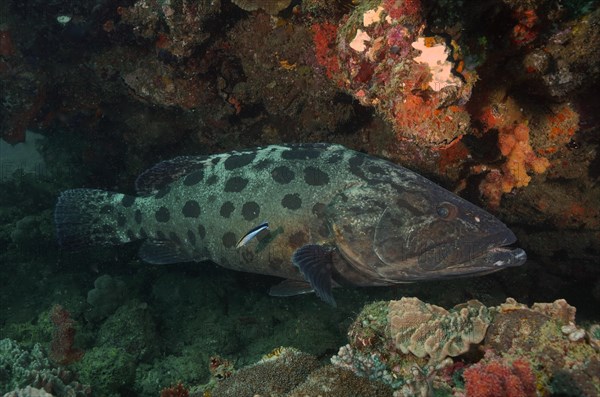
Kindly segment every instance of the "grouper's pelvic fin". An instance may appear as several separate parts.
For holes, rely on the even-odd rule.
[[[128,203],[134,203],[135,197],[126,195],[94,189],[73,189],[62,192],[55,207],[54,220],[59,245],[64,248],[71,249],[79,249],[95,245],[114,245],[126,243],[134,240],[134,237],[127,234],[124,226],[126,222],[126,215],[116,209]]]

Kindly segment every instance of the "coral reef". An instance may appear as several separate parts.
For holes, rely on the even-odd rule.
[[[69,312],[59,304],[53,306],[50,312],[50,318],[54,326],[50,347],[49,356],[51,360],[61,365],[68,365],[81,360],[84,355],[84,351],[74,347],[76,330],[75,326],[75,322],[71,317]]]
[[[575,308],[569,305],[562,299],[549,304],[535,304],[530,308],[511,299],[496,308],[497,312],[484,340],[484,345],[509,360],[520,358],[529,361],[538,382],[538,388],[554,392],[557,375],[560,379],[570,379],[579,391],[579,395],[588,396],[597,395],[600,390],[597,374],[600,367],[600,356],[591,343],[582,336],[575,324]]]
[[[92,307],[84,313],[87,320],[92,322],[102,320],[115,312],[115,310],[125,302],[127,290],[126,285],[123,281],[115,277],[106,274],[97,278],[94,282],[94,288],[87,293],[87,303]]]
[[[482,361],[467,368],[463,373],[463,377],[465,381],[465,392],[468,397],[492,397],[496,396],[517,397],[533,397],[537,396],[536,389],[536,379],[527,361],[518,359],[511,363],[507,363],[495,358],[489,358],[486,356]]]
[[[118,392],[122,393],[130,390],[135,378],[136,364],[134,356],[119,348],[104,346],[99,346],[87,351],[82,361],[78,364],[77,369],[81,380],[85,382],[93,383],[95,393],[108,396]]]
[[[189,395],[189,390],[180,382],[175,385],[171,387],[163,389],[160,393],[160,397],[188,397]]]
[[[196,397],[215,388],[233,396],[238,379],[274,392],[280,380],[287,388],[281,395],[377,396],[430,394],[463,396],[492,385],[527,395],[532,371],[538,395],[599,396],[600,329],[597,309],[600,299],[599,119],[600,9],[594,1],[527,0],[451,1],[386,0],[218,1],[208,0],[50,1],[0,1],[0,263],[4,283],[0,291],[0,333],[19,342],[0,342],[0,394],[18,395],[88,396],[92,388],[78,384],[78,371],[98,395],[155,396],[181,381]],[[489,208],[515,231],[530,260],[523,268],[470,281],[448,281],[364,291],[340,291],[337,312],[315,307],[309,297],[273,299],[265,294],[273,279],[221,272],[208,264],[180,264],[167,267],[141,266],[135,258],[137,246],[68,253],[55,248],[51,215],[58,190],[82,185],[128,192],[138,174],[156,161],[180,155],[206,154],[273,143],[332,141],[400,163]],[[55,301],[67,306],[78,323],[65,319],[58,360],[72,361],[85,348],[86,356],[64,369],[47,358],[53,327],[47,311]],[[305,353],[293,358],[237,371],[277,346],[294,346]],[[523,302],[550,301],[563,297],[578,307],[577,313],[564,301],[528,306],[511,301],[495,307],[509,295]],[[319,366],[318,362],[339,348],[336,365]],[[447,307],[475,298],[483,302],[444,309],[424,301]],[[367,308],[352,322],[363,303],[384,300]],[[286,349],[275,349],[270,360],[285,356]],[[402,296],[417,296],[423,301],[394,301]],[[475,369],[485,370],[488,376],[474,376]],[[210,388],[197,388],[209,379]]]
[[[247,11],[254,11],[259,9],[263,10],[269,14],[275,15],[289,6],[292,0],[232,0],[232,2],[241,8]]]
[[[458,356],[468,351],[471,344],[477,344],[481,342],[491,321],[491,316],[487,307],[477,301],[471,301],[454,307],[450,312],[438,306],[427,304],[415,298],[403,298],[398,301],[390,301],[388,308],[388,320],[390,327],[390,334],[398,349],[405,354],[410,353],[420,358],[429,356],[429,363],[441,362],[444,358]]]
[[[389,385],[400,395],[429,395],[436,392],[462,389],[462,382],[452,380],[455,372],[462,366],[466,366],[463,375],[466,395],[478,397],[509,396],[535,396],[538,391],[552,392],[557,387],[553,385],[557,376],[561,379],[569,378],[583,396],[594,396],[600,389],[600,380],[592,375],[600,365],[600,356],[594,347],[592,334],[596,328],[587,331],[575,325],[575,308],[560,300],[550,303],[536,303],[530,308],[510,298],[503,304],[489,308],[475,300],[459,305],[448,311],[438,306],[427,304],[415,298],[403,298],[399,301],[379,302],[365,306],[348,331],[350,343],[342,348],[331,360],[334,365],[350,370],[360,376]],[[476,344],[486,353],[483,358],[472,349]]]
[[[157,336],[156,331],[156,325],[147,304],[134,299],[129,301],[125,304],[117,309],[115,313],[106,319],[99,328],[97,336],[98,345],[103,346],[120,348],[132,355],[138,360],[145,361],[156,354],[157,348],[155,342]]]
[[[441,36],[428,36],[424,34],[425,25],[420,0],[363,2],[338,26],[335,42],[331,42],[334,30],[328,23],[313,26],[317,60],[335,82],[365,106],[372,106],[392,124],[399,139],[408,139],[417,141],[422,145],[438,148],[450,143],[466,132],[470,118],[463,106],[468,101],[477,74],[466,70],[460,56],[460,48],[456,42],[447,43]]]
[[[221,5],[219,0],[211,0],[191,1],[187,0],[173,1],[137,0],[134,5],[128,8],[122,7],[118,9],[122,21],[134,27],[134,32],[142,38],[154,40],[157,53],[165,52],[164,56],[171,56],[181,58],[189,57],[195,49],[210,37],[209,30],[204,28],[219,14]],[[164,23],[164,28],[156,30],[156,26],[160,26]]]
[[[45,355],[40,345],[36,345],[30,350],[25,350],[14,341],[9,339],[1,339],[0,345],[0,390],[10,396],[25,396],[30,395],[35,396],[37,390],[43,390],[55,397],[65,397],[69,396],[82,397],[91,396],[91,388],[78,382],[74,373],[65,369],[55,367]]]
[[[284,348],[274,355],[264,358],[255,364],[241,369],[229,377],[222,380],[211,392],[211,397],[225,397],[229,396],[244,397],[252,397],[257,394],[262,395],[283,395],[304,381],[308,375],[318,367],[318,362],[315,357],[292,348]]]

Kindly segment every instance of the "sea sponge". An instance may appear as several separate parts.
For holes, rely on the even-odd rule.
[[[487,328],[492,320],[488,308],[478,301],[472,300],[464,304],[458,305],[449,311],[437,306],[425,303],[416,298],[403,298],[398,301],[390,301],[388,317],[390,328],[390,333],[398,349],[406,354],[411,353],[420,358],[429,357],[430,363],[441,361],[448,356],[455,357],[468,351],[471,344],[478,344],[484,339]]]

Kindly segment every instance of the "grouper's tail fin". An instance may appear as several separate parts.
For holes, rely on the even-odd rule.
[[[54,221],[59,245],[64,248],[77,249],[95,245],[115,245],[125,243],[136,239],[126,232],[127,228],[128,215],[123,203],[133,203],[135,200],[133,196],[128,196],[123,194],[93,189],[75,189],[62,192],[59,197],[54,212]]]

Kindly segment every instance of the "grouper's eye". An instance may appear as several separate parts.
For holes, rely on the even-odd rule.
[[[439,204],[437,208],[436,207],[436,212],[439,217],[444,220],[451,220],[453,219],[457,216],[458,210],[456,206],[452,204],[447,202],[442,202],[444,203]]]

